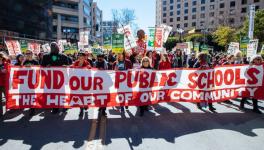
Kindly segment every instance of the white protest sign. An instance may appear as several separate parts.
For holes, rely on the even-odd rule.
[[[167,40],[172,29],[172,27],[170,26],[164,25],[166,24],[162,24],[159,26],[163,28],[163,42],[165,43]]]
[[[18,40],[9,40],[5,41],[5,43],[7,47],[9,54],[9,55],[13,55],[14,56],[18,54],[21,54],[21,50],[20,43],[19,44]]]
[[[124,34],[124,47],[126,51],[131,49],[132,48],[136,47],[137,45],[136,41],[132,33],[132,31],[130,25],[125,25],[127,26],[124,26],[120,28],[117,30],[119,34]]]
[[[258,39],[254,39],[256,40],[250,40],[248,45],[247,48],[247,57],[252,57],[252,56],[257,54],[258,43]]]

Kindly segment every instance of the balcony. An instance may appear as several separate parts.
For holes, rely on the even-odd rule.
[[[78,16],[78,10],[74,9],[67,8],[63,7],[55,6],[53,4],[52,9],[53,13],[64,14]]]

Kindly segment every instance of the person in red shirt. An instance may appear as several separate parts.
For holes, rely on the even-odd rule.
[[[161,70],[171,69],[171,63],[169,59],[167,54],[161,54],[161,59],[159,64],[159,68],[158,66],[159,70]]]
[[[74,67],[85,68],[91,69],[91,65],[90,64],[86,59],[86,54],[83,52],[79,52],[78,55],[78,59],[74,62],[72,66]],[[86,110],[89,108],[85,107],[87,108],[80,108],[79,118],[80,117],[82,117],[84,113],[84,109]]]
[[[6,68],[9,62],[8,58],[4,55],[6,54],[0,52],[0,80],[1,78],[0,83],[0,119],[3,115],[3,102],[2,97],[3,99],[2,95],[4,94],[5,96],[5,87],[6,75],[7,71]]]

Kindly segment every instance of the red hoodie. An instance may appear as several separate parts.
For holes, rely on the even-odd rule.
[[[81,65],[83,66],[79,66],[79,62],[80,63],[78,60],[74,62],[72,66],[77,67],[88,67],[86,68],[91,69],[91,66],[89,62],[85,60],[83,64]]]
[[[162,70],[171,69],[171,63],[168,61],[165,62],[163,61],[159,63],[159,70]]]

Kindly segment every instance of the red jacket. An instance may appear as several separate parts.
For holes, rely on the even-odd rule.
[[[163,61],[159,63],[159,70],[162,70],[171,69],[171,63],[168,61],[165,62]]]
[[[5,86],[5,83],[7,79],[6,80],[7,75],[6,77],[7,72],[7,68],[8,62],[6,61],[5,60],[2,66],[1,64],[0,73],[0,86]]]
[[[81,65],[83,66],[79,66],[79,62],[80,63],[78,60],[74,62],[72,66],[77,67],[88,67],[86,68],[91,69],[91,66],[89,62],[85,60],[83,64]]]

